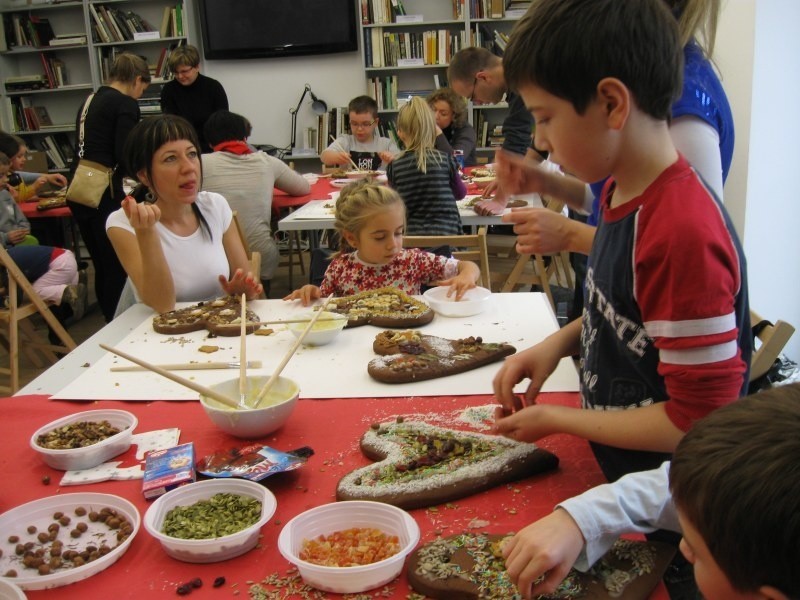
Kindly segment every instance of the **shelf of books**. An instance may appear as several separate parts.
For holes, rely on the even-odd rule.
[[[167,58],[173,49],[187,40],[186,14],[183,1],[169,0],[110,0],[103,2],[88,0],[0,0],[0,82],[0,128],[24,136],[30,147],[46,151],[53,169],[68,169],[70,154],[64,150],[74,142],[76,114],[88,92],[95,90],[107,80],[111,63],[118,52],[129,51],[146,57],[157,96],[158,85],[169,77]],[[151,96],[141,101],[143,115],[161,110],[158,104]]]

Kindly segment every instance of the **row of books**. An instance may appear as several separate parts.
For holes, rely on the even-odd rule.
[[[502,129],[502,124],[491,125],[486,118],[485,112],[480,110],[473,110],[473,124],[476,134],[476,142],[477,147],[494,147],[501,146],[505,140]]]
[[[185,9],[181,2],[173,6],[168,6],[164,7],[159,31],[162,38],[171,37],[182,37],[185,35],[184,28]]]
[[[176,48],[184,43],[180,41],[163,47],[160,52],[157,63],[148,65],[150,71],[151,79],[171,79],[172,75],[170,70],[168,61],[170,53]],[[125,50],[124,48],[112,47],[103,47],[98,49],[98,64],[100,68],[101,78],[104,81],[108,80],[110,74],[110,70],[117,55]]]
[[[31,137],[30,148],[45,152],[48,158],[49,166],[52,169],[64,170],[69,169],[74,159],[74,149],[66,133],[58,133],[56,134]]]
[[[44,128],[55,127],[49,114],[45,106],[37,105],[32,105],[29,97],[25,96],[13,97],[9,99],[11,106],[11,113],[13,120],[13,127],[15,131],[37,131]]]
[[[378,27],[364,31],[365,61],[368,68],[398,66],[447,65],[453,55],[465,46],[465,31],[451,31],[446,29],[432,30],[421,32],[406,32],[386,31]]]
[[[495,29],[491,29],[482,23],[470,31],[470,45],[472,46],[485,48],[497,55],[502,56],[509,41],[509,34],[502,32]]]
[[[132,11],[124,12],[111,6],[89,3],[88,7],[92,18],[92,30],[94,34],[94,41],[103,43],[129,41],[137,38],[137,34],[155,31],[153,27],[139,15]]]
[[[51,53],[39,52],[40,57],[49,88],[53,89],[61,87],[67,84],[67,72],[64,62]]]
[[[399,108],[397,100],[398,94],[398,79],[396,75],[370,78],[367,81],[367,94],[378,102],[377,103],[380,110],[395,110]]]
[[[2,16],[3,22],[2,32],[0,32],[0,52],[16,47],[45,47],[49,45],[50,40],[54,38],[55,34],[48,19],[31,14],[19,13],[7,13]]]
[[[396,21],[397,16],[405,15],[407,14],[402,0],[360,0],[360,8],[362,24],[376,24],[391,23]]]
[[[493,19],[510,18],[518,18],[524,15],[533,0],[470,0],[470,13],[473,19],[489,18]]]

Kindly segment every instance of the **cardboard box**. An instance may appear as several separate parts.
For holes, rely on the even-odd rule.
[[[36,173],[47,173],[49,169],[47,156],[45,152],[32,150],[27,155],[27,161],[25,165],[24,171]]]
[[[146,499],[152,499],[180,486],[196,481],[195,459],[193,443],[186,443],[168,449],[151,451],[145,456],[145,468],[143,480],[143,494]]]

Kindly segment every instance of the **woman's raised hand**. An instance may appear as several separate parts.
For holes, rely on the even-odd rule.
[[[219,276],[220,285],[228,295],[240,296],[242,293],[246,294],[248,300],[253,300],[262,296],[263,292],[263,285],[249,272],[245,273],[242,269],[237,269],[229,281],[223,274]]]
[[[135,199],[131,196],[127,196],[122,201],[121,205],[132,227],[136,230],[148,229],[153,228],[160,219],[161,215],[160,209],[154,204],[146,203],[137,203]]]

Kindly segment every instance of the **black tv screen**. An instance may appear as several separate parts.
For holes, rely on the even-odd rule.
[[[357,50],[357,27],[355,9],[355,0],[199,0],[204,55],[206,59],[243,59],[337,53]]]

